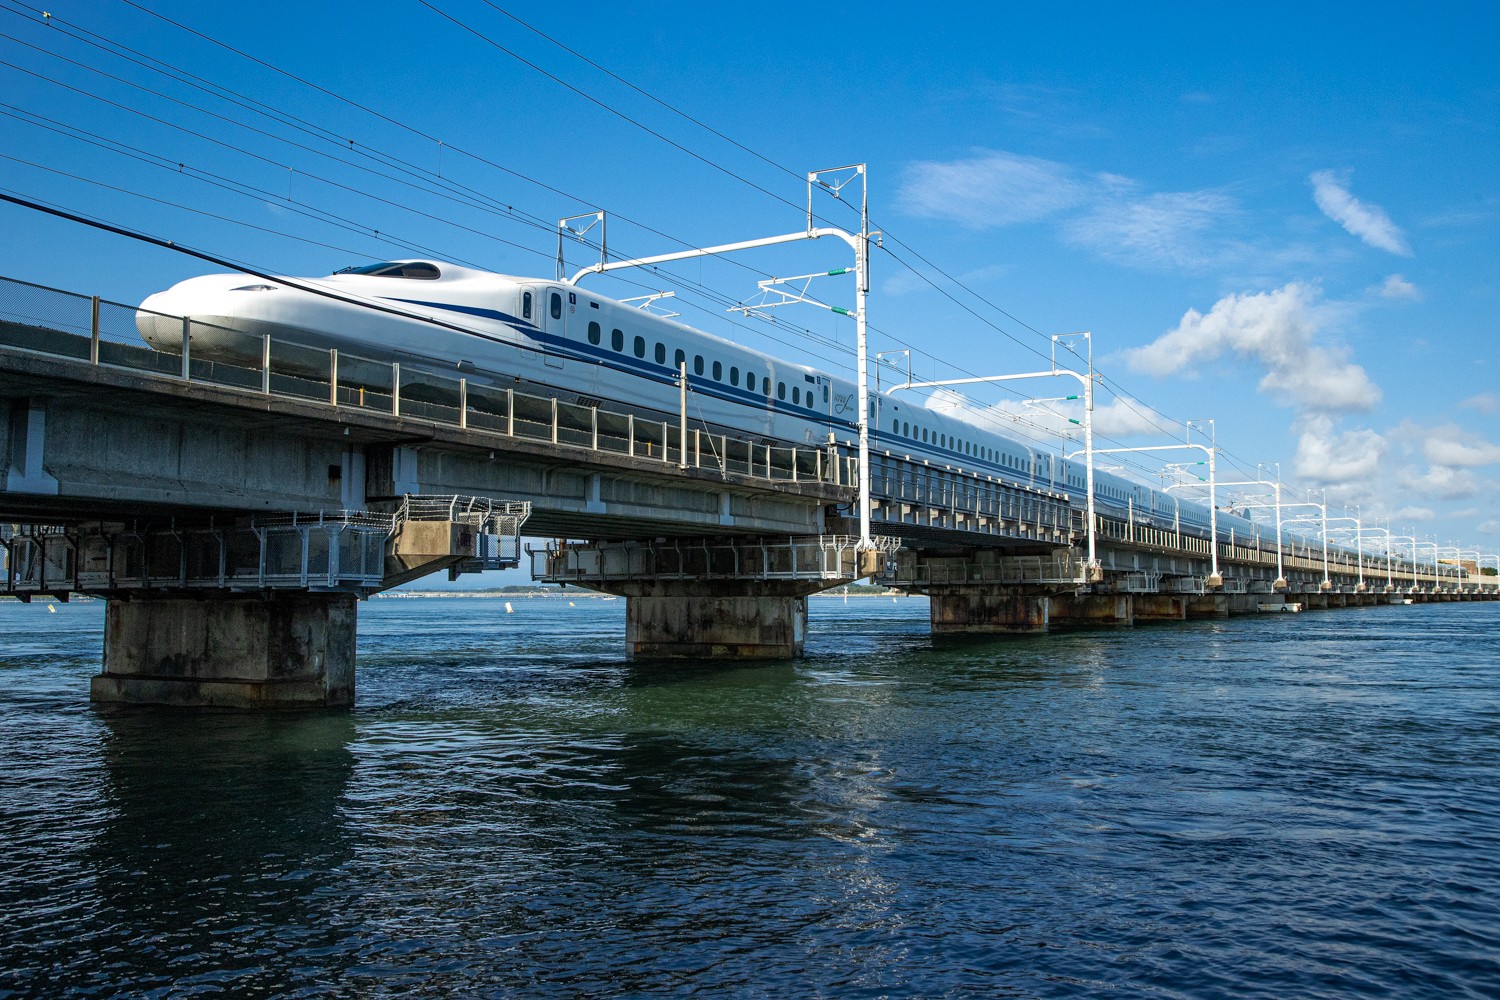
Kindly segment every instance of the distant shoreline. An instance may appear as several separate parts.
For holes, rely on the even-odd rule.
[[[383,592],[371,596],[370,600],[391,599],[479,599],[502,600],[539,598],[548,600],[567,599],[617,600],[615,596],[581,589],[570,589],[566,591],[425,591]],[[855,593],[845,594],[828,591],[808,595],[814,598],[847,598],[856,599],[885,598],[900,598],[918,596],[899,592]]]

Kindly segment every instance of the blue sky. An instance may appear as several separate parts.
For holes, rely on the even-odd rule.
[[[1090,329],[1107,390],[1099,398],[1100,446],[1165,444],[1186,419],[1214,419],[1226,480],[1275,466],[1298,491],[1318,488],[1396,530],[1500,550],[1500,514],[1492,506],[1500,460],[1500,372],[1495,345],[1500,251],[1500,82],[1495,7],[1483,4],[1262,5],[1218,11],[1194,5],[1086,5],[1053,13],[1028,6],[817,10],[799,5],[540,5],[491,6],[481,0],[348,4],[56,3],[50,23],[16,0],[1,0],[0,189],[281,273],[317,275],[360,260],[437,255],[510,273],[551,275],[555,219],[603,207],[618,254],[646,254],[799,230],[805,170],[868,162],[872,218],[889,237],[873,259],[872,350],[914,349],[916,370],[932,378],[1035,370],[1053,334]],[[725,311],[765,277],[848,265],[848,249],[827,240],[590,286],[620,296],[675,288],[685,321],[783,355],[850,367],[853,322],[812,308],[779,310],[773,326]],[[0,206],[10,276],[128,303],[211,266],[9,206]],[[972,416],[1048,442],[1068,412],[1021,405],[1014,390],[971,393]],[[121,58],[111,42],[233,93],[232,104]],[[830,302],[852,306],[852,286],[830,279],[815,289]],[[817,210],[834,225],[858,225],[848,206],[821,200]],[[254,100],[298,121],[276,123],[241,106]],[[467,204],[434,194],[436,184],[463,185]],[[216,39],[301,79],[302,83],[215,44]],[[1035,383],[1031,396],[1065,395],[1064,384]],[[589,250],[573,245],[569,264],[589,263]]]

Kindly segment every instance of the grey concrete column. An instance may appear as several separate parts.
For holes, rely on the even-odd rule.
[[[347,706],[354,702],[356,599],[353,595],[293,593],[268,596],[188,597],[177,596],[112,599],[107,603],[103,672],[92,679],[91,698],[96,703],[153,704],[200,708],[295,709]]]
[[[937,635],[1040,634],[1048,631],[1049,623],[1048,597],[1021,593],[1015,588],[975,586],[928,588],[932,632]]]
[[[9,406],[4,427],[5,461],[0,462],[0,487],[9,492],[55,496],[59,493],[58,481],[45,471],[43,462],[46,439],[46,408],[36,400],[16,400]]]
[[[1227,618],[1229,614],[1229,603],[1227,595],[1219,594],[1192,595],[1188,599],[1187,615],[1189,619],[1220,618]]]
[[[1132,612],[1136,623],[1149,622],[1182,621],[1187,618],[1187,598],[1180,594],[1132,594]]]
[[[808,614],[805,590],[761,582],[737,581],[660,581],[609,588],[611,592],[624,594],[627,602],[626,640],[627,656],[632,659],[764,660],[797,658],[803,654]]]
[[[1132,596],[1123,594],[1082,594],[1078,595],[1058,595],[1051,598],[1050,615],[1055,624],[1098,626],[1129,626],[1133,624]]]
[[[1252,594],[1231,594],[1225,596],[1227,612],[1231,615],[1240,615],[1255,614],[1259,612],[1259,606],[1262,602],[1271,603],[1281,603],[1280,600],[1266,601],[1268,595]]]

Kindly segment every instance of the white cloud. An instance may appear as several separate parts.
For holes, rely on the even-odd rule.
[[[1131,178],[1109,173],[1086,174],[1067,164],[998,150],[980,150],[953,161],[918,161],[906,167],[897,199],[904,212],[919,217],[949,220],[972,229],[985,229],[1061,217],[1063,238],[1108,259],[1136,266],[1197,268],[1245,256],[1245,247],[1219,235],[1226,219],[1240,211],[1235,200],[1213,190],[1147,193]]]
[[[1481,491],[1481,485],[1474,473],[1466,469],[1458,469],[1442,466],[1433,466],[1424,474],[1419,476],[1408,473],[1404,478],[1406,486],[1412,491],[1442,499],[1458,499],[1475,496]]]
[[[1221,229],[1223,220],[1239,211],[1235,201],[1214,191],[1155,193],[1135,199],[1115,197],[1103,200],[1084,216],[1068,221],[1063,232],[1071,243],[1089,248],[1104,257],[1128,264],[1196,268],[1223,260],[1226,250],[1207,237]]]
[[[1124,436],[1136,434],[1161,434],[1164,428],[1174,431],[1181,430],[1176,421],[1159,413],[1147,405],[1132,399],[1118,397],[1105,405],[1095,407],[1093,422],[1095,434],[1107,436]]]
[[[1420,300],[1422,296],[1420,289],[1414,284],[1399,274],[1392,274],[1386,278],[1382,285],[1377,289],[1377,294],[1385,298],[1399,300]]]
[[[1482,413],[1491,414],[1500,412],[1500,396],[1490,393],[1482,393],[1464,400],[1459,405],[1460,407],[1473,409]]]
[[[1496,535],[1500,535],[1500,519],[1492,519],[1481,523],[1477,527],[1478,531],[1485,534]]]
[[[1227,296],[1217,302],[1206,316],[1190,308],[1177,327],[1145,346],[1126,353],[1130,368],[1160,377],[1173,374],[1229,352],[1258,361],[1266,369],[1259,388],[1310,412],[1331,413],[1370,409],[1382,396],[1363,368],[1347,361],[1342,351],[1313,344],[1327,312],[1318,306],[1316,288],[1294,282],[1272,292]]]
[[[1038,220],[1081,203],[1090,196],[1089,186],[1075,178],[1072,168],[1057,162],[988,149],[966,159],[944,163],[931,161],[915,162],[906,169],[898,196],[902,209],[910,215],[950,220],[971,228],[988,228]]]
[[[1379,469],[1388,447],[1385,437],[1368,428],[1336,433],[1332,419],[1324,415],[1308,417],[1304,422],[1293,464],[1296,476],[1305,481],[1320,485],[1341,485],[1373,479]]]
[[[890,276],[882,280],[880,287],[880,292],[887,295],[898,296],[920,291],[928,290],[932,287],[930,283],[915,272],[909,269],[903,268],[893,272]]]
[[[1348,191],[1347,176],[1328,170],[1314,172],[1309,178],[1314,188],[1314,199],[1319,208],[1327,217],[1340,224],[1344,229],[1370,246],[1403,256],[1412,255],[1403,233],[1380,207],[1363,203]]]
[[[1450,424],[1431,429],[1423,443],[1423,451],[1431,465],[1452,468],[1481,466],[1500,462],[1500,446],[1491,443],[1470,432],[1463,431],[1457,425]]]
[[[1424,522],[1434,520],[1437,514],[1432,508],[1423,506],[1406,506],[1396,511],[1392,516],[1392,521],[1403,522]]]

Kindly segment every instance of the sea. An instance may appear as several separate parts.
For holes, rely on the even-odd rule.
[[[806,657],[795,662],[634,664],[624,658],[624,601],[507,597],[374,599],[359,606],[357,706],[348,711],[269,715],[91,708],[87,687],[100,662],[103,602],[0,604],[0,997],[602,997],[672,995],[751,997],[1498,997],[1500,980],[1500,603],[1390,606],[965,641],[934,640],[921,598],[814,598]]]

